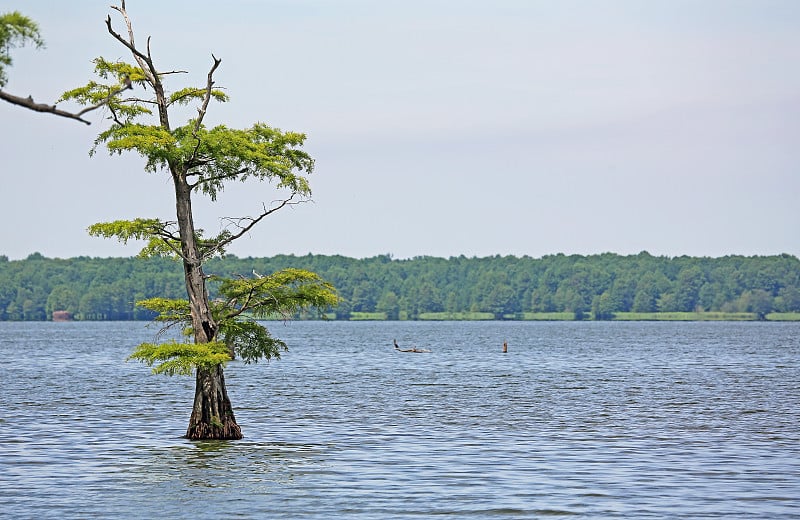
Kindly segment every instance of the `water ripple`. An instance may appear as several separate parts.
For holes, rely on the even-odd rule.
[[[292,350],[281,361],[252,367],[233,362],[225,374],[245,439],[234,442],[192,442],[182,439],[194,390],[191,378],[154,377],[143,366],[123,362],[132,346],[153,336],[139,323],[40,324],[0,323],[0,355],[11,362],[0,365],[2,416],[0,420],[0,508],[18,518],[217,518],[420,518],[436,515],[464,518],[538,518],[579,516],[593,518],[793,518],[800,507],[800,367],[798,324],[446,323],[274,323],[276,335],[287,339]],[[432,349],[429,355],[395,353],[391,339]],[[509,341],[509,354],[498,353],[503,341]]]

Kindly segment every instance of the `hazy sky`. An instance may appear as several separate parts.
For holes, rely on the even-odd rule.
[[[243,127],[259,122],[308,134],[306,150],[317,159],[312,184],[314,202],[282,211],[230,249],[239,256],[318,253],[363,257],[389,253],[396,257],[579,254],[603,253],[708,256],[800,253],[800,0],[560,0],[426,1],[291,0],[163,1],[129,0],[127,4],[140,45],[151,35],[151,51],[160,70],[188,70],[191,74],[171,76],[169,86],[202,85],[214,54],[224,60],[215,77],[231,96],[230,103],[213,106],[205,122]],[[15,260],[37,251],[49,257],[134,255],[138,248],[87,236],[85,229],[94,222],[137,217],[175,218],[168,174],[145,174],[139,157],[87,156],[95,135],[107,126],[106,113],[94,112],[90,126],[0,103],[0,252]],[[127,52],[106,33],[105,22],[114,0],[52,1],[0,0],[0,13],[18,9],[38,22],[47,44],[46,50],[17,49],[5,91],[49,102],[91,78],[93,57],[131,60]],[[269,185],[245,184],[226,190],[217,204],[196,202],[196,219],[209,233],[220,230],[219,216],[251,215],[278,196]]]

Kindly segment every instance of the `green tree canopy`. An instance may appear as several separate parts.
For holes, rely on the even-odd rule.
[[[338,301],[333,287],[311,272],[299,269],[285,269],[260,275],[233,278],[213,277],[219,297],[211,301],[204,264],[271,214],[287,206],[308,200],[311,193],[307,177],[313,170],[313,159],[301,149],[306,135],[282,131],[259,122],[246,129],[233,129],[221,124],[208,129],[203,123],[211,102],[227,102],[229,96],[215,86],[214,76],[222,61],[213,55],[205,84],[168,88],[176,74],[158,69],[152,56],[149,38],[146,49],[136,46],[133,26],[124,2],[113,7],[126,27],[122,33],[115,29],[110,15],[105,22],[108,33],[129,52],[132,62],[99,58],[94,61],[97,79],[64,93],[59,101],[74,102],[86,107],[81,113],[104,105],[110,113],[111,124],[95,139],[92,155],[102,145],[111,155],[133,152],[145,159],[145,171],[169,176],[175,195],[176,220],[142,217],[95,224],[88,229],[91,235],[116,238],[124,242],[134,239],[146,241],[139,257],[171,257],[182,263],[187,299],[162,297],[144,299],[139,305],[153,312],[166,328],[180,326],[188,340],[141,344],[130,357],[152,365],[158,374],[196,374],[195,401],[186,436],[193,439],[234,439],[242,437],[224,384],[223,369],[226,361],[239,354],[247,363],[278,356],[285,343],[274,338],[257,319],[278,314],[288,316],[307,308],[328,309]],[[264,205],[254,214],[224,219],[226,224],[219,234],[208,236],[194,224],[193,196],[206,196],[214,202],[229,182],[271,182],[279,196],[277,202]],[[195,103],[197,116],[175,126],[175,108]],[[97,313],[96,300],[80,300],[87,312]],[[117,312],[117,301],[106,302]]]

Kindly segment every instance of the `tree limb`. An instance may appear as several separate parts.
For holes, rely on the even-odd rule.
[[[34,111],[47,113],[51,113],[55,115],[79,121],[90,126],[91,122],[82,118],[81,115],[100,106],[89,107],[91,109],[85,109],[77,113],[73,113],[58,109],[55,105],[50,105],[43,103],[36,103],[31,96],[24,98],[16,96],[0,90],[0,98],[10,103],[27,108]]]
[[[131,51],[133,55],[140,67],[146,75],[148,80],[154,84],[157,80],[157,74],[155,70],[150,57],[144,54],[135,47],[134,34],[131,21],[127,14],[124,0],[121,0],[121,6],[109,6],[113,9],[119,12],[122,16],[126,24],[128,31],[128,41],[118,33],[112,29],[110,14],[106,20],[107,29],[110,34],[122,44]]]
[[[106,23],[108,32],[118,41],[124,46],[130,50],[134,58],[143,72],[146,80],[150,83],[153,88],[156,95],[156,103],[159,109],[159,117],[162,128],[169,131],[170,127],[167,109],[168,105],[161,80],[153,62],[150,51],[150,38],[147,39],[147,54],[142,53],[136,46],[134,39],[134,34],[131,21],[127,13],[124,0],[121,0],[121,6],[111,6],[111,8],[119,12],[122,16],[125,22],[128,32],[128,40],[112,29],[111,17],[107,16]]]
[[[201,107],[197,109],[199,114],[194,127],[193,135],[196,137],[196,135],[199,130],[206,112],[212,93],[212,88],[214,84],[213,78],[213,74],[220,64],[222,60],[217,58],[212,54],[213,64],[207,75],[207,81],[204,99]]]
[[[180,237],[169,231],[168,227],[175,224],[174,222],[162,222],[163,225],[155,228],[156,233],[166,246],[176,254],[179,258],[185,258],[180,248],[174,245],[175,242],[180,243]]]
[[[184,254],[182,253],[181,249],[173,245],[170,241],[166,239],[162,236],[161,239],[167,247],[175,253],[178,258],[184,259],[186,258]]]
[[[284,318],[288,319],[289,315],[289,311],[280,311],[280,300],[270,292],[264,297],[255,299],[254,297],[256,289],[268,283],[267,279],[263,280],[256,280],[254,285],[249,290],[245,300],[238,309],[233,308],[225,317],[225,319],[231,319],[251,310],[267,305],[267,302],[271,300],[275,305],[276,310],[279,310]]]
[[[255,287],[252,287],[249,291],[244,302],[239,309],[232,307],[232,310],[224,317],[227,319],[235,318],[243,313],[248,309],[249,309],[249,305],[255,291]],[[236,297],[229,303],[236,302]]]
[[[220,64],[222,60],[217,58],[212,53],[213,64],[207,75],[207,82],[203,101],[201,105],[198,109],[198,117],[195,122],[192,134],[197,142],[191,156],[190,156],[186,162],[188,171],[196,162],[196,157],[202,143],[197,134],[202,124],[212,93],[212,88],[214,84],[213,78],[213,74]]]
[[[300,204],[303,201],[293,201],[294,197],[293,193],[289,198],[282,201],[278,206],[268,209],[264,205],[262,213],[259,216],[254,218],[250,217],[244,217],[237,219],[240,222],[250,220],[249,224],[242,226],[237,223],[241,230],[239,233],[233,234],[228,238],[217,243],[216,248],[217,249],[224,247],[235,240],[239,238],[249,231],[257,224],[266,217],[288,205]],[[228,220],[232,221],[235,219],[229,218]]]

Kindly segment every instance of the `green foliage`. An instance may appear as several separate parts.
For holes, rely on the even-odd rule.
[[[217,292],[227,300],[221,306],[230,314],[248,313],[257,318],[266,318],[278,315],[288,317],[306,309],[317,309],[323,311],[337,304],[338,298],[332,285],[313,272],[295,268],[287,268],[265,276],[257,276],[253,278],[230,278],[226,279],[216,278],[220,283]]]
[[[571,312],[536,312],[538,313],[531,312],[523,313],[523,319],[534,321],[572,321],[576,319],[575,313]]]
[[[228,320],[221,322],[219,336],[222,340],[234,354],[239,356],[247,364],[257,362],[261,359],[267,360],[280,358],[280,352],[288,350],[287,345],[281,340],[272,337],[267,328],[260,324],[246,319]]]
[[[187,87],[172,93],[169,98],[169,105],[177,104],[180,105],[186,105],[192,101],[202,100],[206,93],[205,89],[191,87]],[[211,94],[214,99],[219,102],[225,102],[229,100],[229,97],[223,92],[219,90],[212,90]]]
[[[163,362],[154,369],[155,373],[184,374],[203,364],[219,360],[222,350],[218,345],[224,345],[225,361],[238,356],[247,364],[280,357],[280,353],[288,349],[284,342],[271,336],[267,328],[254,319],[280,315],[288,318],[298,312],[313,308],[323,311],[337,303],[336,294],[332,286],[313,273],[297,269],[286,269],[270,275],[251,278],[226,279],[216,278],[219,285],[217,292],[221,297],[211,301],[212,313],[218,325],[216,341],[209,352],[203,347],[180,344],[172,342],[161,345],[143,344],[131,357],[152,365],[157,361]],[[140,306],[157,313],[155,320],[166,324],[164,328],[179,327],[189,336],[193,334],[190,304],[187,300],[155,297],[136,302]]]
[[[154,172],[162,168],[167,168],[170,162],[177,162],[181,156],[181,151],[177,147],[177,142],[175,136],[167,130],[161,127],[149,125],[132,123],[120,126],[115,126],[99,135],[96,145],[104,141],[110,154],[120,155],[124,152],[135,150],[146,159],[145,171]]]
[[[311,193],[307,179],[301,174],[313,172],[314,161],[308,154],[298,149],[304,143],[305,134],[281,131],[259,123],[245,130],[230,129],[223,124],[207,130],[203,125],[195,129],[193,120],[189,125],[176,129],[173,133],[176,139],[174,146],[175,159],[183,161],[186,166],[188,175],[196,177],[193,188],[215,200],[227,181],[243,182],[251,179],[259,181],[272,180],[276,182],[276,187],[289,189],[293,193],[308,197]],[[109,150],[121,148],[123,144],[113,140],[108,142]],[[153,168],[159,165],[148,161],[148,167]]]
[[[485,321],[492,320],[496,318],[495,314],[490,312],[423,312],[418,315],[418,320],[437,321],[456,321],[460,320],[477,321]]]
[[[156,321],[176,323],[183,323],[187,326],[191,324],[191,313],[189,300],[183,299],[172,299],[161,297],[156,297],[138,301],[137,300],[136,304],[159,314],[155,318]]]
[[[772,312],[774,313],[769,313],[766,317],[767,320],[772,321],[800,321],[800,312]]]
[[[228,181],[265,180],[274,181],[278,189],[288,189],[293,195],[310,196],[310,187],[304,175],[313,172],[314,160],[300,149],[305,140],[305,134],[278,130],[260,122],[247,129],[231,129],[221,124],[209,129],[192,118],[185,125],[170,129],[162,124],[152,124],[141,119],[153,114],[151,108],[158,100],[112,95],[120,92],[126,78],[135,86],[148,84],[147,76],[141,68],[119,61],[114,62],[99,58],[95,61],[95,73],[103,82],[93,81],[64,93],[59,101],[71,100],[83,105],[106,104],[114,119],[114,124],[99,134],[91,153],[95,153],[98,146],[104,144],[111,155],[134,151],[146,159],[145,170],[149,172],[168,171],[172,173],[179,172],[194,180],[191,187],[215,200]],[[208,91],[210,100],[225,102],[229,98],[222,90],[188,86],[166,94],[165,109],[175,105],[185,105],[194,101],[202,102]]]
[[[163,222],[158,219],[148,219],[138,218],[133,220],[119,220],[111,222],[97,223],[89,227],[88,231],[91,236],[97,236],[107,238],[117,238],[121,243],[126,243],[130,240],[145,240],[146,244],[137,256],[141,258],[164,257],[177,259],[180,255],[181,244],[173,222]]]
[[[144,85],[146,81],[146,76],[141,68],[120,61],[110,62],[100,57],[94,60],[96,74],[103,82],[91,81],[84,86],[67,91],[59,98],[58,102],[73,101],[81,105],[90,106],[105,105],[118,123],[130,123],[140,116],[152,114],[151,104],[144,99],[124,97],[116,95],[126,90],[126,80],[131,82],[131,85]],[[89,154],[94,155],[97,145],[105,141],[99,136]],[[103,136],[106,132],[99,134]]]
[[[149,343],[141,343],[128,358],[142,362],[152,367],[153,374],[180,375],[191,375],[194,368],[212,368],[218,365],[223,365],[230,360],[230,355],[227,347],[224,342],[211,342],[199,344],[181,343],[171,341],[159,344]]]
[[[349,321],[383,321],[387,319],[387,315],[383,312],[362,312],[354,311],[350,313]]]
[[[265,327],[253,320],[281,316],[287,319],[301,312],[312,309],[322,312],[338,303],[338,298],[332,285],[324,281],[316,274],[305,270],[289,268],[264,276],[258,275],[253,278],[220,279],[216,278],[219,283],[217,291],[221,297],[212,302],[212,308],[219,327],[219,336],[228,346],[232,354],[240,356],[245,363],[256,362],[260,359],[280,358],[280,351],[285,351],[287,347],[283,341],[273,338]]]
[[[613,319],[616,321],[751,321],[757,317],[752,313],[713,312],[654,312],[650,313],[644,312],[620,312],[615,314]]]
[[[146,219],[138,218],[133,220],[120,220],[95,224],[89,227],[88,231],[91,236],[97,236],[107,238],[117,238],[121,243],[126,243],[130,240],[145,240],[146,244],[137,256],[141,258],[161,257],[179,259],[181,255],[181,244],[176,222],[164,222],[158,219]],[[195,237],[200,252],[201,258],[206,259],[218,254],[224,254],[225,248],[221,244],[228,240],[232,234],[226,230],[212,238],[203,238],[203,229],[197,229]]]
[[[87,229],[91,236],[99,236],[107,238],[114,237],[125,243],[132,239],[140,240],[152,238],[159,235],[160,231],[164,229],[164,225],[159,219],[146,219],[139,218],[132,220],[119,220],[111,222],[101,223],[94,224]]]
[[[18,12],[14,11],[0,15],[0,87],[4,87],[8,80],[5,68],[11,66],[13,62],[10,51],[14,48],[23,46],[27,44],[31,44],[38,48],[44,47],[44,41],[40,35],[38,26],[34,21]]]
[[[329,304],[337,319],[349,319],[352,313],[373,317],[372,313],[394,313],[391,319],[420,319],[434,312],[436,316],[462,316],[470,312],[494,314],[491,283],[503,283],[503,303],[508,305],[505,317],[572,319],[574,311],[566,310],[569,300],[560,301],[555,294],[568,288],[576,290],[576,272],[604,271],[606,276],[582,277],[580,289],[589,300],[588,312],[599,296],[606,295],[595,310],[613,314],[615,319],[628,312],[654,313],[682,287],[686,296],[694,295],[692,316],[699,305],[705,313],[765,313],[768,320],[780,313],[800,313],[800,261],[792,256],[701,258],[603,255],[587,256],[550,255],[541,259],[508,257],[473,258],[455,257],[448,259],[423,257],[406,260],[391,260],[384,256],[362,259],[316,255],[299,256],[281,255],[269,258],[214,258],[205,264],[214,311],[221,316],[241,308],[243,302],[266,302],[258,318],[306,317],[305,310],[297,306],[277,308],[267,294],[284,295],[286,290],[271,288],[281,279],[286,283],[292,279],[287,272],[262,282],[243,273],[279,273],[288,267],[314,272],[337,287],[338,303],[324,298],[305,298],[323,311]],[[133,302],[157,297],[177,300],[186,297],[183,273],[167,258],[96,258],[50,259],[33,254],[25,260],[0,260],[0,320],[49,319],[53,310],[70,310],[77,319],[151,319],[165,308],[135,307]],[[233,279],[226,294],[221,292],[222,279]],[[694,264],[704,275],[700,277],[688,270]],[[174,312],[188,314],[184,302]],[[256,317],[247,310],[241,315]]]

